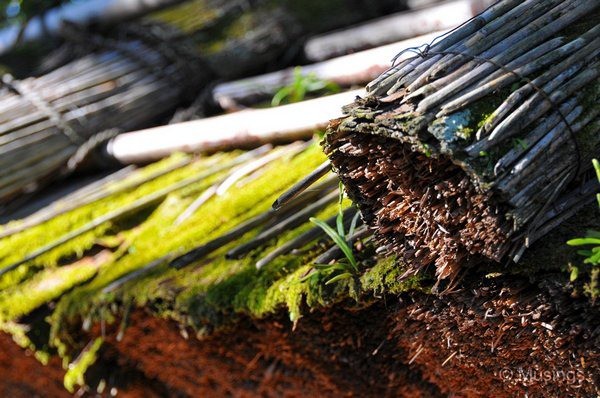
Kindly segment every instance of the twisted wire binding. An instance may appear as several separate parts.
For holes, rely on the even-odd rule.
[[[396,69],[399,65],[398,60],[402,55],[411,52],[414,56],[403,59],[403,61],[411,61],[419,58],[426,59],[436,55],[451,55],[464,57],[470,60],[479,62],[481,64],[488,63],[503,71],[516,77],[520,82],[524,82],[531,87],[542,96],[545,101],[551,105],[552,112],[556,112],[567,129],[573,145],[576,161],[573,178],[578,176],[582,168],[582,158],[580,145],[575,132],[571,124],[558,105],[543,88],[535,84],[532,79],[522,75],[507,66],[492,59],[461,52],[448,50],[442,51],[433,51],[432,48],[438,41],[464,27],[464,26],[477,18],[476,15],[455,28],[436,37],[429,43],[404,49],[392,58],[390,70]],[[545,212],[554,200],[558,192],[558,188],[554,193],[542,207],[532,221],[530,226],[525,234],[524,242],[520,250],[516,251],[522,252],[523,248],[528,246],[529,240],[529,236],[535,232]],[[569,174],[567,172],[562,179],[559,186],[563,187],[566,182]],[[495,5],[496,3],[489,6],[486,11]]]
[[[66,171],[68,173],[73,171],[87,159],[89,155],[102,145],[106,143],[121,133],[121,129],[116,128],[105,130],[93,135],[86,141],[82,143],[74,154],[67,160]]]
[[[392,68],[396,66],[396,62],[400,56],[407,52],[413,52],[421,54],[425,54],[429,53],[431,47],[435,45],[438,41],[461,29],[468,24],[473,21],[479,18],[479,15],[488,11],[502,0],[498,0],[489,6],[485,9],[478,15],[474,16],[452,29],[432,39],[431,43],[426,43],[420,46],[416,46],[407,48],[403,50],[399,53],[394,56],[391,61],[392,65]]]

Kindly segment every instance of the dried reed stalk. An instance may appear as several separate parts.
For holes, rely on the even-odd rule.
[[[359,206],[365,221],[385,250],[401,253],[411,262],[413,273],[429,265],[435,266],[439,280],[456,278],[463,266],[487,260],[501,261],[508,257],[518,261],[524,248],[593,199],[599,185],[589,181],[590,159],[600,155],[600,126],[596,104],[600,94],[599,3],[572,1],[517,1],[503,0],[433,45],[421,55],[401,62],[368,86],[369,94],[345,108],[348,116],[331,123],[324,145],[333,167],[345,184],[348,194]]]

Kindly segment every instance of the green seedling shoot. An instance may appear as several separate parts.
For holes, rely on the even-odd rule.
[[[319,227],[333,240],[334,244],[340,248],[346,259],[333,264],[316,264],[315,267],[318,271],[332,273],[340,270],[340,272],[327,281],[326,285],[331,284],[343,279],[354,277],[359,271],[358,264],[353,252],[352,245],[349,240],[355,231],[359,216],[358,212],[353,218],[347,232],[345,229],[342,203],[344,197],[343,188],[340,182],[340,193],[338,207],[338,214],[336,218],[336,230],[323,221],[315,218],[310,218],[311,222]]]
[[[284,103],[291,103],[303,101],[307,94],[316,92],[335,93],[339,92],[340,88],[337,84],[323,80],[317,77],[315,73],[304,74],[301,67],[295,67],[293,75],[293,81],[288,85],[278,90],[272,99],[271,104],[273,106],[278,106]]]
[[[572,239],[567,242],[568,245],[576,247],[582,247],[584,248],[576,252],[585,258],[582,263],[591,265],[593,267],[600,265],[600,231],[594,230],[588,230],[585,237],[581,238]],[[593,164],[598,181],[600,182],[600,163],[597,159],[593,159]],[[573,281],[577,279],[580,270],[576,267],[573,267],[571,273],[571,280]],[[597,200],[600,208],[600,194],[597,194]]]

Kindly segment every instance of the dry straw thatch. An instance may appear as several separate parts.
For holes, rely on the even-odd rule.
[[[137,22],[128,24],[102,36],[83,31],[80,26],[73,31],[75,22],[84,23],[97,6],[105,12],[117,13],[121,8],[98,2],[90,3],[84,20],[57,23],[59,13],[51,10],[53,32],[85,46],[84,52],[90,54],[75,60],[45,75],[20,81],[7,77],[0,92],[0,212],[9,203],[16,207],[14,199],[32,191],[64,172],[70,172],[93,145],[117,132],[113,128],[123,131],[132,131],[152,125],[195,97],[203,100],[202,90],[208,83],[217,79],[230,79],[290,61],[294,51],[300,51],[291,44],[301,43],[303,37],[379,15],[385,10],[402,8],[398,3],[387,1],[374,6],[343,7],[336,19],[328,18],[337,5],[311,1],[300,6],[290,1],[266,2],[191,0],[154,13]],[[159,1],[142,8],[127,15],[133,16],[175,2]],[[35,30],[36,21],[31,21],[25,33]],[[98,22],[110,22],[115,15],[111,14]],[[86,5],[77,5],[78,10],[86,11]],[[58,59],[63,52],[59,51],[52,58]]]
[[[332,123],[325,141],[325,150],[351,197],[359,206],[365,221],[375,233],[384,250],[398,252],[409,258],[415,272],[430,264],[435,265],[439,279],[455,278],[464,265],[477,263],[484,259],[502,261],[508,257],[517,261],[525,248],[593,199],[598,186],[588,171],[593,157],[600,154],[600,110],[596,105],[600,92],[599,2],[503,0],[424,49],[415,50],[419,55],[400,62],[370,84],[367,96],[346,107],[347,116]]]

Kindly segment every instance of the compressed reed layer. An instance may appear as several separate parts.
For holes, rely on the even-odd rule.
[[[517,262],[527,246],[594,199],[599,184],[589,171],[592,158],[600,155],[600,109],[595,105],[600,97],[600,3],[572,1],[521,1],[503,0],[429,46],[421,48],[414,57],[401,61],[367,86],[368,96],[346,107],[347,116],[331,123],[325,141],[325,150],[349,193],[358,204],[365,220],[378,236],[384,250],[398,252],[412,260],[413,271],[434,263],[441,279],[457,275],[459,264],[467,265],[479,257],[501,262],[506,256]]]
[[[444,278],[456,275],[460,265],[480,260],[482,256],[499,261],[506,252],[508,247],[506,243],[510,228],[500,207],[496,205],[488,193],[481,193],[477,191],[465,173],[444,155],[436,159],[411,150],[408,144],[401,144],[390,138],[366,134],[355,134],[339,131],[327,136],[327,152],[350,197],[359,204],[364,220],[374,231],[379,243],[386,251],[403,253],[409,261],[422,267],[435,263],[439,277]]]

